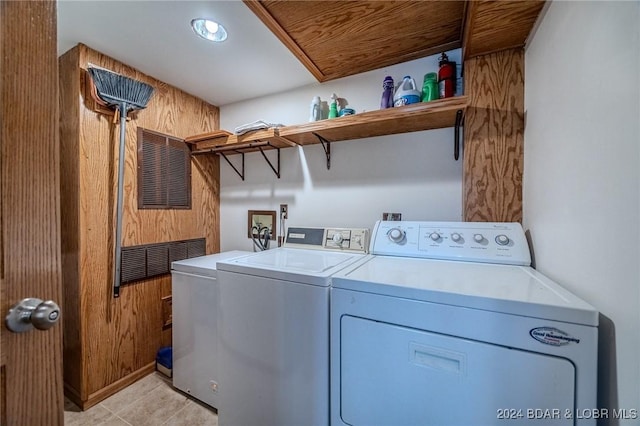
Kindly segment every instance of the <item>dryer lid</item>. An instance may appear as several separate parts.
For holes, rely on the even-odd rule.
[[[546,277],[529,267],[427,259],[403,258],[384,256],[375,256],[366,262],[340,272],[333,277],[332,282],[333,287],[430,302],[439,303],[505,313],[594,326],[598,326],[598,313],[595,308]]]

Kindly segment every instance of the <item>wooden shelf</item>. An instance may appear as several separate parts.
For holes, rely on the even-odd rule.
[[[223,130],[200,135],[190,136],[184,141],[192,146],[192,154],[213,153],[217,153],[221,152],[235,154],[256,151],[260,149],[267,150],[295,146],[295,143],[284,139],[279,136],[277,128],[270,128],[251,132],[241,135],[232,134]]]
[[[222,130],[186,138],[185,142],[192,144],[192,154],[213,153],[222,153],[235,154],[263,150],[283,148],[299,145],[307,145],[321,143],[318,135],[326,141],[333,142],[403,133],[450,127],[455,127],[457,111],[464,111],[467,105],[467,98],[463,96],[368,112],[298,125],[254,131],[238,136]]]
[[[455,127],[457,110],[464,111],[467,105],[467,100],[465,96],[456,97],[380,110],[371,111],[353,115],[299,125],[284,127],[279,130],[280,137],[300,145],[316,144],[320,142],[318,135],[330,142],[334,142],[426,130],[450,127]]]

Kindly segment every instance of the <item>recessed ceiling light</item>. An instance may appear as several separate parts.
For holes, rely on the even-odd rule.
[[[196,34],[205,39],[216,42],[221,42],[227,39],[227,33],[225,28],[220,24],[214,21],[207,19],[202,18],[198,18],[191,21],[191,25]]]

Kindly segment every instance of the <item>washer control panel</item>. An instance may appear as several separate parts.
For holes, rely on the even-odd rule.
[[[329,249],[334,248],[346,250],[356,251],[364,253],[368,253],[369,239],[369,230],[364,228],[328,228],[325,230],[324,247]]]
[[[368,253],[370,231],[366,228],[312,228],[288,227],[287,236],[284,246],[311,249],[348,251],[362,253]]]
[[[528,244],[522,226],[518,223],[474,222],[429,222],[407,221],[377,221],[371,240],[370,252],[373,254],[408,257],[413,257],[520,265],[529,266],[531,262]]]

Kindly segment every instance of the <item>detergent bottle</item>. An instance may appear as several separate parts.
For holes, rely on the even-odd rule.
[[[383,91],[381,99],[380,109],[390,108],[394,106],[393,95],[394,97],[394,79],[390,76],[386,76],[383,82]]]
[[[422,93],[422,102],[426,102],[438,99],[439,98],[438,75],[434,72],[430,72],[425,75],[423,84]]]
[[[329,119],[338,117],[337,103],[338,96],[337,98],[337,96],[334,92],[331,97],[332,103],[331,101],[328,117]]]
[[[413,78],[409,76],[405,76],[400,84],[399,84],[394,96],[394,106],[396,107],[420,102],[421,95],[421,91],[416,89],[416,84]]]

